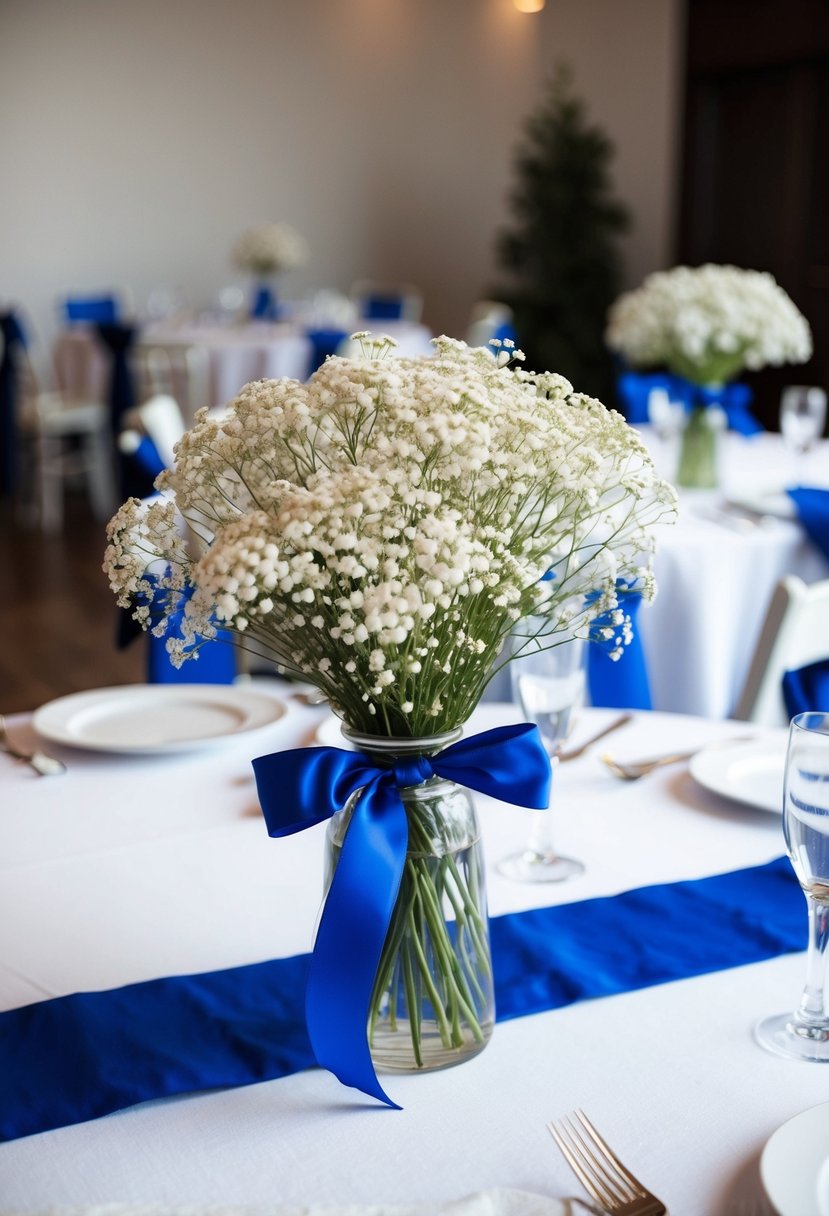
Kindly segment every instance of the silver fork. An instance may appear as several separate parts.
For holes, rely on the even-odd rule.
[[[565,1159],[588,1193],[610,1216],[668,1216],[668,1209],[630,1173],[602,1138],[581,1110],[577,1110],[571,1116],[549,1123],[548,1128]]]
[[[41,751],[27,752],[21,751],[12,744],[9,738],[4,716],[0,714],[0,748],[13,758],[19,761],[27,763],[40,775],[45,776],[56,775],[66,772],[66,767],[63,762]]]

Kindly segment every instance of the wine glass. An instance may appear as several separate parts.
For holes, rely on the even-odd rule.
[[[809,930],[806,982],[798,1007],[794,1012],[771,1016],[758,1023],[755,1033],[760,1045],[777,1054],[799,1060],[829,1063],[829,1009],[827,1005],[827,946],[829,942],[829,712],[805,712],[793,718],[790,725],[784,787],[784,831],[788,854],[807,901]]]
[[[515,656],[510,663],[512,698],[519,705],[526,719],[537,725],[542,742],[550,757],[555,782],[560,747],[568,733],[572,711],[583,699],[585,684],[585,642],[573,638],[551,645],[548,637],[515,636],[511,642]],[[501,860],[496,868],[504,876],[524,882],[545,882],[560,881],[582,873],[584,869],[582,862],[558,855],[552,845],[551,810],[549,804],[546,809],[534,811],[529,839],[524,849]]]
[[[827,397],[823,389],[816,386],[788,386],[783,390],[780,408],[780,428],[784,443],[792,454],[796,481],[799,481],[803,458],[811,449],[823,433],[826,415]]]

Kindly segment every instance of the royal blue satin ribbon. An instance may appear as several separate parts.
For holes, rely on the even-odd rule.
[[[380,767],[368,754],[333,748],[293,749],[253,760],[260,802],[271,837],[290,835],[330,818],[359,791],[326,899],[314,947],[306,997],[307,1027],[318,1063],[333,1072],[339,1080],[399,1110],[380,1085],[371,1062],[367,1031],[371,992],[398,892],[408,845],[408,822],[400,791],[437,775],[513,804],[540,809],[548,807],[551,767],[536,726],[526,723],[493,729],[452,745],[435,756],[398,759],[389,767]]]
[[[644,373],[625,371],[618,376],[617,389],[624,415],[632,425],[650,422],[648,406],[650,394],[654,389],[663,389],[672,401],[680,402],[688,412],[696,406],[720,406],[726,414],[729,428],[745,436],[761,433],[764,429],[750,411],[753,394],[751,388],[744,383],[734,382],[715,388],[697,385],[679,376],[666,372],[654,372]]]

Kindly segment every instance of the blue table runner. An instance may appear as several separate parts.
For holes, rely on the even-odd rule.
[[[304,1023],[304,989],[310,955],[302,955],[190,976],[156,979],[111,990],[65,996],[0,1013],[0,1141],[87,1121],[150,1099],[279,1078],[315,1065]],[[565,1006],[579,1000],[610,995],[764,960],[806,948],[806,912],[803,897],[787,859],[698,880],[645,887],[616,895],[491,918],[497,1013],[500,1021]]]

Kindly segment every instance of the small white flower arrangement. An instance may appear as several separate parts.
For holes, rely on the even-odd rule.
[[[567,629],[587,634],[593,618],[610,611],[609,637],[625,637],[624,611],[617,604],[617,578],[636,583],[652,597],[652,526],[674,512],[675,492],[657,476],[643,443],[619,414],[580,394],[556,374],[532,375],[511,365],[520,352],[473,349],[446,337],[435,340],[435,357],[385,359],[394,342],[361,334],[362,358],[329,358],[307,383],[267,379],[247,385],[219,420],[202,411],[177,446],[175,467],[156,481],[168,499],[149,505],[130,499],[109,523],[105,569],[121,606],[131,607],[140,623],[163,635],[185,588],[191,589],[180,631],[166,643],[175,665],[196,656],[199,639],[213,637],[217,626],[254,639],[281,665],[317,685],[353,729],[375,734],[419,737],[463,724],[480,699],[507,636],[523,618],[542,619],[547,644],[556,644]],[[187,520],[198,552],[187,553],[176,520]]]
[[[262,276],[275,274],[302,266],[307,262],[309,254],[307,242],[294,228],[285,223],[264,223],[248,228],[240,237],[233,251],[234,264],[241,270]]]
[[[771,274],[725,265],[708,264],[698,267],[677,266],[668,271],[651,274],[638,289],[621,295],[610,310],[606,338],[608,345],[634,367],[666,367],[672,372],[698,385],[723,385],[745,370],[758,370],[764,366],[807,361],[812,353],[810,325]]]

